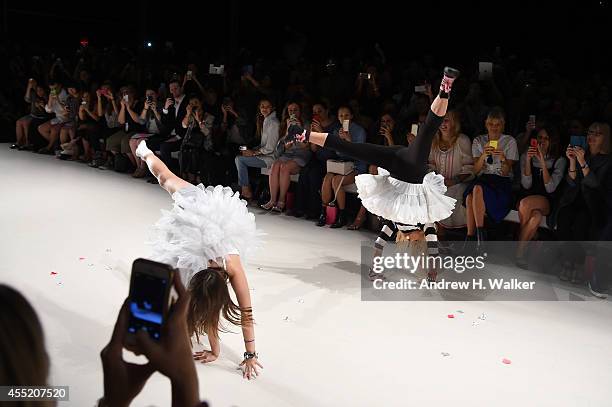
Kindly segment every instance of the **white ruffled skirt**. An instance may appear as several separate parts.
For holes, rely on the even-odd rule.
[[[216,186],[205,187],[201,184],[180,189],[172,195],[174,201],[172,210],[162,210],[162,216],[153,227],[153,236],[147,243],[151,245],[153,250],[153,260],[165,263],[188,272],[185,281],[189,280],[191,276],[199,271],[207,268],[209,260],[217,260],[231,254],[239,254],[244,261],[259,245],[262,233],[256,229],[254,215],[247,210],[246,201],[239,199],[239,194],[228,187]]]
[[[421,184],[412,184],[391,177],[388,171],[379,167],[379,175],[362,174],[356,177],[355,181],[362,204],[369,212],[395,222],[413,225],[437,222],[447,218],[452,214],[457,200],[445,195],[447,189],[444,183],[444,177],[433,172],[427,173]]]

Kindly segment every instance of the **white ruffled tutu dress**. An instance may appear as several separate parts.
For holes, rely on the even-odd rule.
[[[437,222],[447,218],[451,215],[455,206],[456,200],[445,195],[447,188],[444,183],[444,177],[433,172],[427,173],[421,184],[414,184],[405,182],[392,177],[388,171],[378,166],[378,175],[363,174],[356,177],[355,181],[362,204],[369,212],[398,223],[413,225]]]
[[[262,234],[256,227],[254,215],[248,211],[246,201],[239,199],[239,194],[228,187],[216,186],[205,187],[201,184],[197,186],[189,186],[176,191],[172,196],[174,202],[171,210],[162,210],[162,216],[153,227],[153,236],[147,243],[151,245],[153,250],[153,260],[168,264],[181,270],[183,280],[186,284],[195,273],[207,268],[209,260],[217,261],[231,254],[239,254],[243,261],[250,256],[259,245]]]

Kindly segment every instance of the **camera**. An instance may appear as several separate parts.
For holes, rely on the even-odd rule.
[[[151,104],[153,101],[153,96],[151,95],[147,95],[146,98],[146,103]]]
[[[214,66],[216,65],[210,64],[209,67],[209,74],[214,75],[223,75],[224,73],[224,65]]]

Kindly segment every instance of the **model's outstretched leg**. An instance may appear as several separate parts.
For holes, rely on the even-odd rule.
[[[142,140],[139,144],[136,150],[136,155],[141,159],[146,162],[150,172],[156,177],[161,187],[168,191],[171,195],[180,189],[192,185],[174,174],[168,168],[147,146],[145,140]]]
[[[433,102],[425,123],[420,129],[415,140],[409,147],[395,146],[383,146],[364,143],[351,143],[326,133],[313,132],[296,125],[289,126],[288,136],[298,142],[308,142],[331,149],[359,160],[385,168],[394,176],[398,176],[402,180],[413,183],[420,183],[427,172],[427,162],[433,139],[446,113],[448,105],[448,99],[453,82],[460,73],[456,69],[446,67],[444,71],[444,76],[441,83],[439,94]]]

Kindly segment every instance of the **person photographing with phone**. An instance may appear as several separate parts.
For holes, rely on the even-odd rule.
[[[521,155],[521,198],[518,204],[518,210],[520,223],[519,242],[516,254],[516,264],[523,269],[528,266],[525,256],[526,243],[534,238],[544,216],[549,216],[551,211],[558,202],[558,188],[563,180],[568,161],[560,154],[560,141],[558,133],[552,127],[544,127],[539,130],[532,130],[528,150]]]
[[[561,197],[553,217],[553,225],[556,225],[559,240],[568,242],[600,240],[603,228],[611,214],[607,213],[606,204],[607,186],[612,173],[610,126],[606,123],[595,122],[589,126],[587,134],[586,149],[578,145],[569,145],[566,149],[566,156],[569,163],[566,179],[566,187]],[[581,264],[585,255],[584,250],[577,244],[567,243],[560,255],[562,264],[559,277],[563,280],[578,281],[576,266]]]
[[[227,186],[205,187],[201,184],[196,187],[172,173],[164,163],[154,155],[143,139],[136,150],[136,155],[146,162],[150,172],[156,177],[161,187],[171,194],[174,202],[172,210],[165,212],[154,228],[155,234],[150,243],[153,249],[153,259],[181,270],[182,279],[186,282],[191,298],[188,315],[189,334],[195,334],[198,342],[200,335],[207,334],[212,349],[194,353],[194,360],[206,363],[216,360],[220,354],[219,331],[224,329],[221,320],[221,315],[228,323],[242,327],[245,346],[244,359],[242,363],[243,377],[250,379],[257,377],[260,365],[256,351],[254,325],[249,287],[241,259],[249,256],[257,245],[260,233],[256,228],[254,217],[247,209],[246,203]],[[238,304],[231,299],[228,287],[228,281],[234,290]]]
[[[487,240],[484,225],[484,218],[485,214],[494,222],[499,223],[505,218],[512,208],[512,172],[513,164],[519,159],[517,145],[514,137],[504,134],[505,118],[503,111],[496,107],[489,112],[485,122],[487,134],[476,137],[472,144],[472,153],[474,160],[474,172],[478,177],[467,187],[463,195],[467,221],[467,241],[476,241],[479,248],[480,243]]]
[[[135,152],[140,141],[144,139],[149,140],[149,144],[155,149],[159,148],[161,142],[161,138],[160,134],[165,130],[162,124],[161,110],[157,104],[157,92],[153,89],[147,89],[145,92],[145,100],[142,111],[139,116],[139,122],[144,128],[142,132],[132,135],[129,141],[130,150],[135,158],[136,164],[136,169],[132,175],[135,178],[144,178],[148,173],[145,162],[137,157]]]

